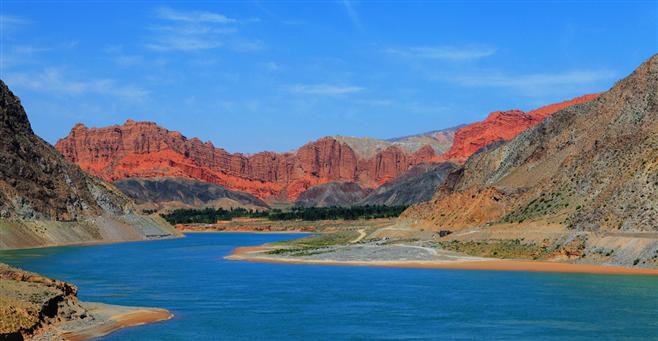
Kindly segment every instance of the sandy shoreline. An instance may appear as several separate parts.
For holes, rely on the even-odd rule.
[[[284,264],[307,264],[341,266],[360,266],[408,268],[443,269],[470,270],[510,271],[545,272],[570,273],[599,274],[640,275],[658,275],[658,269],[632,268],[616,266],[536,261],[495,259],[466,257],[453,260],[346,260],[312,259],[273,256],[263,253],[271,248],[265,246],[246,247],[236,248],[233,253],[224,259]]]
[[[314,234],[318,232],[315,232],[290,230],[288,231],[252,231],[244,230],[246,231],[230,230],[218,230],[214,229],[204,230],[193,230],[195,231],[190,230],[180,229],[179,232],[186,234],[191,233],[189,234],[200,233],[220,233],[235,234],[239,233],[260,234]]]
[[[38,335],[35,335],[35,340],[43,340],[60,339],[74,341],[86,340],[104,336],[121,329],[168,320],[173,318],[173,314],[166,310],[157,308],[129,307],[97,303],[83,303],[82,304],[94,318],[90,321],[70,321],[55,325],[48,328]]]

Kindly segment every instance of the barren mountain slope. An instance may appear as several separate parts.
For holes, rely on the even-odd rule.
[[[78,167],[68,162],[50,145],[34,134],[20,100],[0,80],[0,161],[3,165],[0,170],[0,249],[25,246],[37,246],[100,240],[131,240],[144,239],[150,236],[172,236],[176,234],[170,225],[161,220],[133,214],[133,203],[113,186],[86,174]]]
[[[454,134],[454,140],[449,150],[441,156],[442,159],[462,162],[479,150],[484,147],[494,143],[510,140],[525,130],[538,124],[547,117],[558,111],[569,107],[575,105],[588,102],[599,96],[599,94],[589,94],[565,101],[544,106],[528,112],[517,110],[498,111],[490,113],[486,119],[481,121],[466,125],[457,130]]]
[[[630,75],[595,100],[558,111],[538,125],[524,132],[511,141],[474,155],[466,162],[464,169],[453,173],[443,188],[439,190],[432,201],[410,208],[402,217],[413,224],[432,228],[473,226],[487,223],[541,220],[563,224],[574,230],[599,231],[657,231],[658,225],[658,56],[653,56]]]
[[[415,166],[397,178],[384,184],[375,190],[362,200],[357,203],[359,205],[378,205],[401,206],[414,204],[430,200],[437,189],[442,184],[449,173],[457,168],[455,164],[448,162],[434,164],[424,164]]]
[[[185,178],[165,177],[163,178],[131,178],[114,181],[114,185],[143,208],[160,209],[169,209],[187,207],[214,207],[227,209],[232,208],[263,209],[268,208],[267,204],[261,200],[247,193],[228,190],[222,186]]]
[[[347,144],[361,158],[365,159],[374,157],[377,153],[391,146],[398,146],[408,153],[414,153],[423,147],[430,146],[436,155],[441,155],[451,147],[455,132],[462,126],[433,131],[420,134],[406,136],[384,140],[371,138],[343,136],[333,136],[337,140]]]
[[[315,186],[301,193],[294,206],[309,207],[323,207],[340,206],[347,207],[351,206],[368,195],[368,193],[372,190],[363,188],[356,183],[352,182],[332,182]]]

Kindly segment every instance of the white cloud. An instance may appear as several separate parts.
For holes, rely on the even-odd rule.
[[[140,101],[144,99],[148,96],[149,92],[136,86],[128,85],[120,85],[115,80],[109,79],[98,79],[80,80],[70,79],[65,76],[61,70],[50,68],[40,72],[30,73],[16,73],[8,74],[6,78],[7,85],[17,88],[23,88],[50,94],[70,96],[78,96],[86,94],[96,94],[117,97],[123,100],[136,101]]]
[[[496,73],[481,72],[476,74],[447,77],[443,80],[465,86],[482,87],[505,88],[513,89],[518,92],[533,95],[541,95],[567,89],[575,89],[595,85],[599,83],[616,78],[616,73],[610,70],[602,69],[604,70],[576,70],[558,73],[540,73],[520,75],[514,75],[496,72]]]
[[[268,71],[275,72],[281,70],[282,66],[279,64],[273,61],[271,61],[263,64],[263,65]]]
[[[126,54],[122,45],[109,45],[102,50],[108,55],[108,59],[118,66],[121,67],[128,67],[142,65],[144,64],[144,56],[137,54]],[[153,61],[149,61],[149,64],[154,64]]]
[[[351,1],[347,0],[342,0],[342,4],[348,16],[352,22],[355,27],[359,30],[363,31],[363,26],[360,19],[358,14],[354,8],[353,7]]]
[[[214,39],[210,40],[202,36],[179,34],[173,34],[171,35],[163,35],[156,39],[156,42],[146,44],[147,48],[157,51],[187,51],[204,50],[217,48],[222,46],[222,43],[218,40]]]
[[[51,50],[51,48],[40,47],[29,45],[16,45],[2,50],[2,53],[0,57],[0,65],[4,73],[4,69],[13,68],[20,65],[34,64],[37,63],[40,54]]]
[[[221,14],[205,11],[182,11],[176,10],[166,7],[162,7],[157,10],[158,17],[165,20],[186,22],[193,23],[210,23],[229,24],[238,22],[236,19],[230,18]]]
[[[22,55],[33,55],[42,52],[50,51],[51,49],[50,48],[31,46],[33,45],[21,45],[17,46],[14,46],[12,49],[14,53]]]
[[[311,85],[307,84],[296,84],[289,88],[290,92],[298,94],[319,95],[324,95],[329,96],[356,93],[364,90],[362,87],[354,86],[337,85],[327,84],[315,84]]]
[[[242,22],[219,13],[204,11],[184,11],[176,10],[166,7],[157,10],[156,15],[161,23],[150,28],[155,33],[150,42],[144,44],[147,48],[157,51],[182,51],[186,52],[207,50],[225,47],[240,52],[247,52],[263,49],[263,44],[258,41],[248,41],[235,36],[238,32],[237,24]]]
[[[9,29],[17,26],[24,25],[31,23],[29,20],[21,17],[9,15],[5,15],[3,14],[1,15],[0,16],[0,25],[1,25],[3,29]]]
[[[496,49],[491,47],[472,47],[436,46],[421,46],[417,47],[395,48],[390,48],[383,50],[387,53],[409,58],[430,59],[454,61],[463,61],[480,59],[491,56],[496,53]]]

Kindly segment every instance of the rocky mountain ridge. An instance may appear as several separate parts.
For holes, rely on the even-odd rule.
[[[450,160],[461,162],[467,157],[489,144],[511,139],[525,129],[534,125],[560,108],[590,100],[597,95],[587,95],[572,100],[547,106],[527,113],[519,111],[494,112],[484,121],[470,125],[387,140],[347,137],[326,137],[309,143],[292,152],[284,153],[262,152],[251,155],[232,153],[196,138],[189,139],[178,132],[165,129],[152,122],[136,122],[128,119],[124,124],[101,128],[88,128],[81,124],[76,125],[68,136],[58,141],[56,147],[68,160],[77,164],[84,170],[107,181],[114,181],[127,178],[184,177],[224,186],[230,190],[245,192],[268,201],[293,202],[305,191],[315,186],[333,182],[353,182],[365,189],[374,189],[398,177],[415,165]]]
[[[327,137],[304,145],[295,152],[287,153],[262,152],[251,155],[232,154],[220,148],[216,148],[209,142],[204,143],[195,138],[188,139],[179,133],[162,128],[151,122],[136,122],[128,120],[124,125],[102,128],[88,128],[82,125],[76,125],[67,137],[57,142],[56,147],[68,160],[77,164],[86,171],[108,181],[132,177],[153,177],[174,176],[191,178],[224,186],[229,189],[250,193],[262,199],[276,198],[293,201],[305,190],[315,185],[335,181],[354,181],[367,188],[375,187],[396,177],[413,165],[427,162],[437,155],[428,144],[411,153],[394,144],[375,153],[372,158],[360,159],[350,146],[334,138]]]
[[[396,146],[401,148],[408,153],[416,153],[419,149],[430,147],[436,155],[440,155],[447,151],[451,146],[455,133],[461,126],[440,130],[432,131],[420,134],[412,135],[389,139],[378,139],[361,137],[337,136],[332,137],[346,144],[356,153],[359,158],[365,159],[374,157],[380,152],[391,146]]]
[[[599,94],[589,94],[565,101],[544,106],[528,112],[524,112],[520,110],[497,111],[489,114],[485,120],[466,125],[458,129],[454,134],[454,140],[449,150],[441,156],[441,159],[447,160],[451,160],[462,163],[469,157],[479,150],[493,143],[510,140],[529,128],[538,124],[547,117],[558,111],[574,105],[585,103],[591,101],[599,96]]]
[[[329,207],[334,206],[349,207],[354,205],[366,197],[372,191],[364,188],[353,182],[331,182],[315,186],[301,193],[294,206],[303,207]]]
[[[402,214],[402,218],[413,225],[428,228],[461,228],[486,224],[542,222],[548,224],[559,224],[576,231],[654,232],[658,224],[658,208],[654,199],[658,197],[658,55],[654,55],[631,74],[595,99],[560,110],[510,141],[472,155],[461,169],[452,173],[432,201],[414,206]]]
[[[113,183],[116,187],[138,204],[141,209],[166,210],[180,208],[209,207],[229,209],[234,208],[242,208],[258,210],[269,209],[268,205],[261,200],[247,193],[232,191],[218,185],[186,178],[165,177],[163,178],[130,178],[118,180]]]
[[[178,235],[169,224],[159,219],[136,214],[133,203],[115,187],[85,173],[77,166],[67,161],[50,145],[35,135],[19,99],[9,89],[0,79],[0,161],[3,165],[0,169],[0,240],[0,248],[31,247],[69,243],[88,242],[104,240],[137,240],[155,237],[172,237]]]

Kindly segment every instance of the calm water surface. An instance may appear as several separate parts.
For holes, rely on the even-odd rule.
[[[227,261],[222,258],[238,246],[255,245],[299,236],[275,234],[191,234],[182,239],[82,247],[68,247],[0,252],[0,261],[74,283],[80,288],[79,295],[84,300],[126,305],[164,307],[176,314],[174,320],[125,330],[112,334],[102,340],[229,340],[302,339],[306,340],[369,339],[458,339],[469,340],[550,339],[554,340],[577,339],[658,339],[658,278],[639,276],[556,274],[511,272],[288,265]]]

